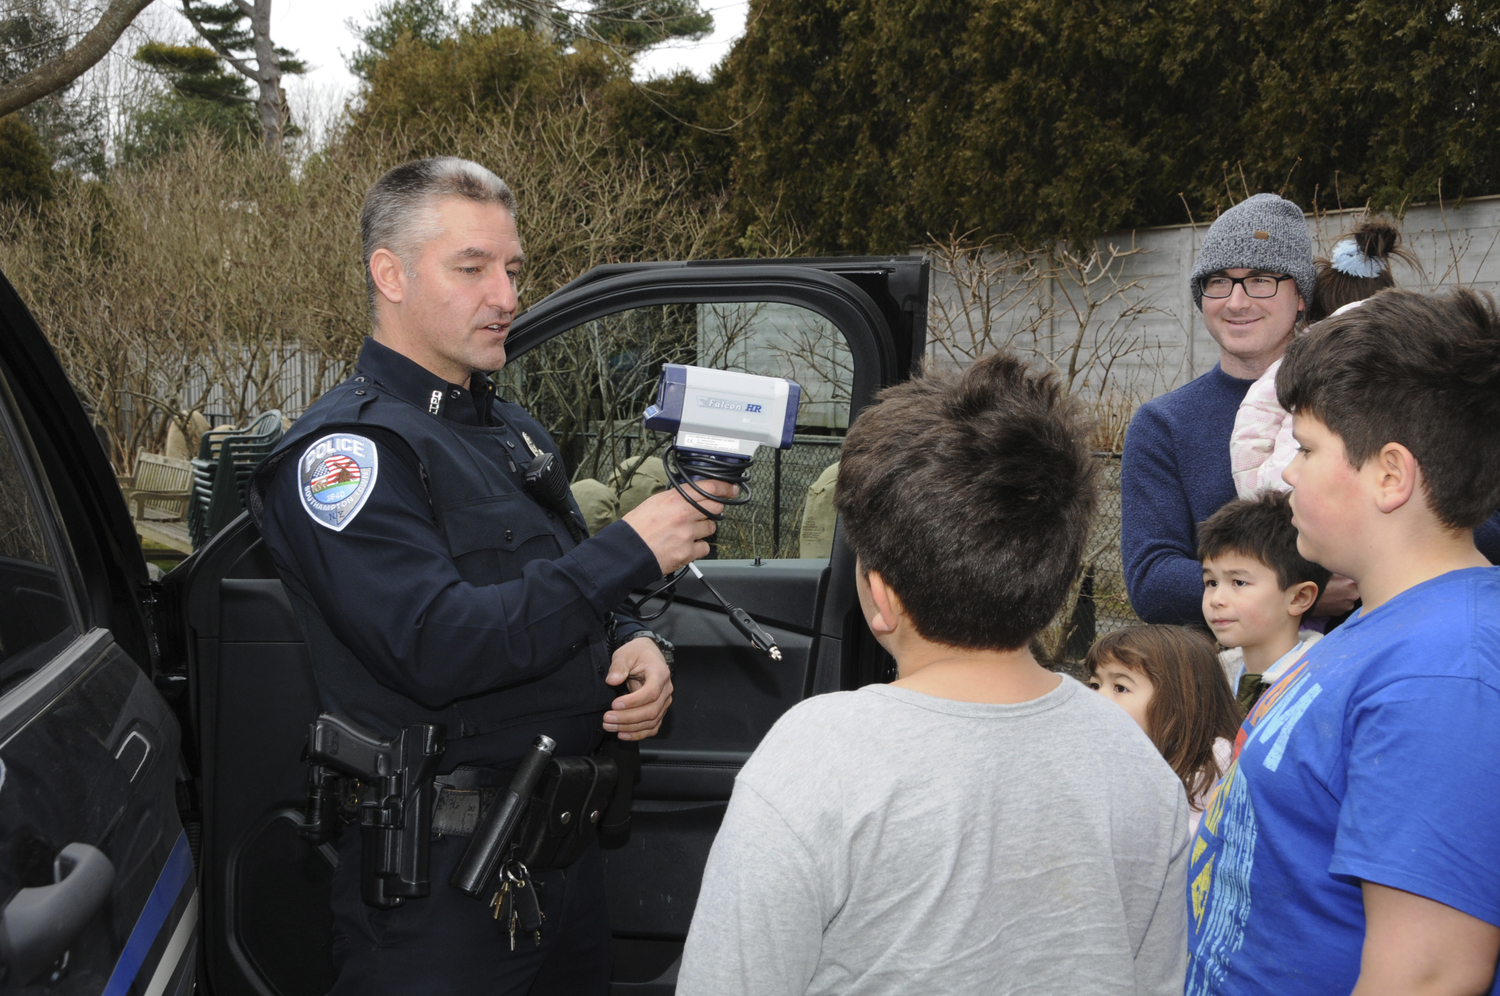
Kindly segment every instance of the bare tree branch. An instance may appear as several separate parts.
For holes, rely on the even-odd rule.
[[[7,115],[67,86],[100,60],[110,49],[133,20],[153,0],[112,0],[93,28],[75,45],[56,59],[42,65],[0,88],[0,116]]]

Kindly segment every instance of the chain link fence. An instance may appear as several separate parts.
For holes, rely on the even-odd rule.
[[[1085,585],[1090,586],[1095,619],[1094,636],[1141,622],[1130,607],[1125,585],[1120,540],[1121,518],[1120,453],[1096,454],[1100,462],[1099,499],[1094,528],[1094,542],[1091,547],[1095,555],[1085,571]]]
[[[1045,634],[1042,642],[1053,664],[1077,676],[1083,676],[1079,665],[1090,646],[1100,635],[1140,622],[1130,606],[1125,586],[1120,540],[1121,518],[1120,453],[1095,453],[1099,462],[1098,503],[1076,595]]]
[[[826,468],[840,459],[843,437],[798,435],[789,450],[761,451],[751,468],[750,481],[752,499],[748,504],[731,507],[718,528],[717,555],[720,559],[795,558],[799,556],[802,521],[808,490]]]
[[[809,488],[830,465],[839,460],[843,441],[841,436],[798,434],[790,450],[760,448],[750,470],[751,502],[729,508],[716,536],[714,556],[719,559],[790,558],[799,557],[803,513]],[[669,436],[652,433],[642,437],[637,423],[633,431],[604,431],[601,443],[599,429],[584,434],[590,442],[582,464],[587,468],[596,468],[601,480],[609,476],[609,471],[633,456],[660,457]]]

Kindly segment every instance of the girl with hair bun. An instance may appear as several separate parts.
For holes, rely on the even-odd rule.
[[[1391,270],[1391,258],[1399,258],[1414,266],[1417,262],[1401,245],[1401,232],[1391,220],[1379,217],[1368,217],[1355,226],[1354,231],[1336,242],[1329,258],[1316,260],[1317,271],[1313,298],[1306,317],[1309,324],[1322,320],[1345,306],[1365,299],[1383,289],[1396,286]]]
[[[1401,232],[1391,220],[1379,217],[1367,217],[1336,242],[1328,259],[1317,259],[1313,297],[1306,314],[1311,324],[1395,285],[1390,262],[1397,257],[1415,266],[1415,259],[1401,247]],[[1250,388],[1240,406],[1230,438],[1231,469],[1239,499],[1250,499],[1267,490],[1290,490],[1280,476],[1299,448],[1292,436],[1292,418],[1277,402],[1275,381],[1282,361],[1276,360]]]

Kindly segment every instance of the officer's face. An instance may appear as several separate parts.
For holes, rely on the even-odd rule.
[[[516,286],[524,257],[513,216],[503,206],[450,197],[436,201],[429,216],[439,234],[427,241],[405,280],[401,300],[392,302],[395,322],[382,322],[382,333],[392,324],[401,341],[387,343],[450,382],[466,386],[472,371],[496,372],[505,364],[505,341],[518,304]]]

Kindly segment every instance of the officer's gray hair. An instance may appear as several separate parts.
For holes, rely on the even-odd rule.
[[[515,195],[504,181],[480,164],[460,158],[448,156],[408,161],[388,171],[368,190],[363,203],[360,221],[365,278],[371,316],[374,321],[377,293],[370,269],[370,260],[377,249],[386,248],[402,261],[408,275],[413,275],[414,262],[426,243],[439,234],[431,209],[433,200],[443,197],[458,197],[477,202],[499,204],[515,215]]]

